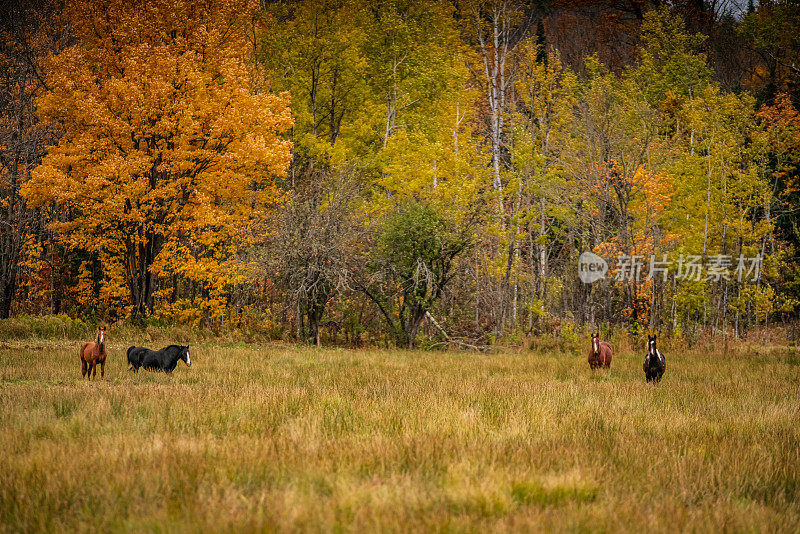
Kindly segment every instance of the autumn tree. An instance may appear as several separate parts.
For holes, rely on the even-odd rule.
[[[762,105],[755,116],[763,128],[768,149],[764,152],[768,159],[764,169],[767,173],[766,179],[775,197],[775,202],[773,215],[780,245],[779,255],[782,259],[778,264],[782,273],[781,287],[778,292],[786,302],[793,302],[792,306],[784,306],[784,311],[792,311],[800,308],[800,269],[798,265],[800,257],[800,227],[797,221],[797,214],[800,209],[800,114],[788,95],[780,92],[771,104]]]
[[[385,107],[385,117],[380,137],[384,149],[397,129],[418,129],[427,112],[443,97],[452,91],[452,81],[458,74],[458,67],[453,65],[453,57],[460,54],[457,29],[452,19],[452,8],[440,2],[430,1],[383,0],[372,3],[366,13],[366,38],[364,44],[364,53],[370,87],[377,101]]]
[[[365,121],[370,101],[366,78],[366,64],[363,54],[364,41],[367,37],[364,31],[365,8],[361,3],[350,0],[326,0],[319,2],[277,3],[267,7],[267,24],[259,39],[259,59],[273,75],[276,88],[290,92],[292,96],[292,110],[295,121],[293,133],[294,145],[291,176],[295,180],[327,176],[308,169],[328,169],[337,162],[364,154]]]
[[[478,52],[478,56],[473,67],[475,80],[481,88],[488,110],[486,118],[486,129],[491,148],[493,173],[492,184],[495,190],[499,191],[503,189],[503,172],[508,166],[507,149],[508,119],[510,92],[514,82],[515,71],[513,59],[514,50],[520,41],[526,37],[531,28],[536,11],[527,9],[523,3],[510,0],[469,0],[460,4],[462,15],[469,24],[465,24],[465,34]]]
[[[308,320],[313,335],[325,309],[325,302],[342,288],[343,267],[374,240],[358,247],[341,232],[350,218],[383,220],[396,204],[416,195],[426,198],[451,194],[458,188],[465,189],[462,180],[472,154],[469,136],[461,133],[472,99],[464,97],[463,82],[466,75],[451,7],[435,1],[384,0],[367,4],[345,0],[268,5],[270,28],[260,41],[262,61],[281,88],[291,91],[296,123],[292,134],[295,141],[288,188],[292,199],[283,212],[285,234],[275,240],[284,260],[276,272],[299,315]],[[356,217],[349,213],[350,202],[336,208],[344,175],[348,190],[362,210]],[[455,163],[460,149],[462,165]]]
[[[563,245],[567,235],[567,229],[575,220],[575,209],[579,191],[577,180],[569,180],[567,161],[573,154],[575,135],[573,108],[577,105],[578,80],[575,75],[563,65],[559,54],[551,53],[546,61],[542,60],[541,47],[531,38],[520,45],[518,57],[518,72],[515,89],[518,96],[512,156],[518,171],[518,186],[521,192],[518,238],[528,260],[528,271],[531,276],[528,331],[532,329],[535,315],[540,316],[547,293],[547,282],[551,275],[549,264],[555,248]]]
[[[246,0],[198,3],[189,1],[136,3],[111,0],[101,2],[81,1],[70,4],[65,11],[79,42],[51,59],[47,83],[51,90],[38,99],[38,110],[44,122],[64,132],[59,144],[53,146],[22,192],[31,204],[40,206],[52,203],[69,208],[70,219],[50,223],[72,247],[96,252],[102,260],[104,277],[103,296],[129,305],[132,317],[141,318],[154,308],[153,296],[159,274],[178,269],[180,275],[197,278],[206,289],[221,276],[220,268],[246,235],[248,226],[261,207],[277,198],[272,177],[286,172],[290,145],[279,135],[292,125],[287,94],[272,95],[247,64],[253,46],[247,44],[245,28],[254,5]]]
[[[751,87],[761,92],[767,101],[780,92],[789,93],[795,100],[800,98],[800,38],[797,29],[800,24],[800,5],[794,0],[771,0],[758,2],[758,6],[745,18],[738,29],[761,60],[752,73]]]
[[[779,93],[772,103],[763,105],[755,116],[765,126],[771,159],[770,164],[773,187],[783,205],[781,210],[776,214],[779,219],[778,224],[785,236],[796,243],[800,243],[800,229],[797,224],[796,214],[800,204],[800,114],[787,94]]]
[[[55,6],[24,1],[8,5],[9,10],[0,20],[0,318],[8,318],[15,296],[22,264],[26,256],[35,256],[33,243],[36,233],[41,230],[41,215],[30,208],[19,190],[31,178],[31,172],[41,160],[46,146],[56,140],[55,132],[39,121],[34,101],[49,89],[45,81],[45,62],[49,56],[64,47],[68,33],[60,22],[59,13]]]

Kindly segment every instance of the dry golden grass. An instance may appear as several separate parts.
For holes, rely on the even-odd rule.
[[[111,349],[105,380],[89,383],[80,379],[77,342],[28,341],[0,347],[0,531],[246,531],[279,530],[410,531],[431,530],[479,531],[798,531],[800,527],[800,355],[784,350],[731,357],[668,353],[668,370],[660,387],[644,384],[640,354],[615,354],[611,371],[591,373],[583,355],[495,354],[328,350],[212,344],[192,346],[193,367],[179,366],[173,375],[125,372],[123,343]]]

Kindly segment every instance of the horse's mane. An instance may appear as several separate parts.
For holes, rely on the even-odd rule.
[[[186,350],[186,347],[179,345],[173,344],[166,347],[162,348],[159,352],[170,358],[180,359],[183,355],[183,351]]]

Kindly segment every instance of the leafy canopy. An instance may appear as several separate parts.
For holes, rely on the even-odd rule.
[[[274,201],[278,195],[271,178],[284,173],[289,164],[290,143],[279,136],[292,125],[288,94],[270,94],[248,64],[248,44],[245,37],[246,14],[257,7],[245,0],[213,1],[199,4],[190,0],[139,2],[82,0],[70,4],[66,12],[80,42],[52,58],[47,83],[51,89],[37,103],[43,121],[58,126],[64,134],[57,146],[52,147],[23,193],[35,205],[55,204],[67,207],[72,215],[67,221],[50,223],[70,245],[96,253],[102,261],[107,285],[126,285],[135,316],[145,313],[145,306],[152,307],[153,275],[172,274],[195,279],[210,293],[230,282],[230,260],[254,216],[253,207]]]

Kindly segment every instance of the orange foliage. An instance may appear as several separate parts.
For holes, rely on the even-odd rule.
[[[795,166],[800,162],[800,114],[794,106],[788,94],[780,93],[776,95],[774,105],[763,105],[756,116],[767,126],[766,130],[772,151],[778,157],[778,163],[773,173],[775,177],[783,180],[782,195],[787,196],[800,192],[800,185],[797,180],[797,176],[792,176],[787,172],[788,167]]]
[[[70,2],[66,12],[80,42],[52,59],[47,82],[52,90],[38,100],[39,113],[45,123],[57,125],[65,132],[58,146],[52,147],[23,193],[35,207],[52,203],[70,208],[71,216],[68,221],[51,223],[69,245],[99,254],[106,282],[100,296],[112,300],[124,293],[134,315],[144,315],[151,304],[157,276],[177,275],[194,281],[213,308],[221,304],[225,286],[235,279],[233,258],[257,219],[258,207],[274,202],[279,195],[273,177],[285,173],[290,160],[290,143],[280,137],[292,124],[288,94],[270,94],[248,62],[250,50],[243,26],[256,4],[247,0],[221,0],[199,3],[189,0],[155,0],[144,3],[119,0]]]
[[[611,185],[607,182],[613,179],[623,182],[622,187],[631,193],[628,209],[631,220],[629,234],[630,245],[626,246],[620,242],[620,235],[616,233],[611,240],[598,244],[595,248],[595,253],[615,258],[621,254],[633,254],[649,256],[661,250],[668,244],[678,239],[678,236],[671,234],[662,234],[659,222],[662,215],[669,206],[673,193],[671,177],[662,173],[653,172],[640,165],[632,175],[616,171],[616,165],[613,161],[609,164],[611,171],[609,177],[595,186],[595,191],[607,190]]]

